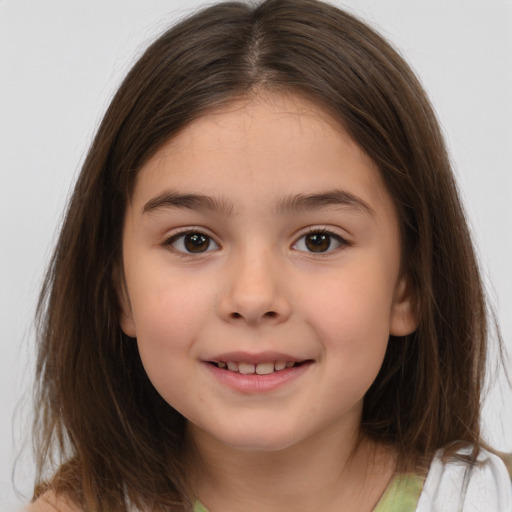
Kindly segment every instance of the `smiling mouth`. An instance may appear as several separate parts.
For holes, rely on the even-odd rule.
[[[233,361],[209,361],[210,364],[218,368],[231,372],[247,375],[255,374],[258,375],[267,375],[301,365],[309,361],[295,362],[297,361],[276,361],[264,362],[256,364]]]

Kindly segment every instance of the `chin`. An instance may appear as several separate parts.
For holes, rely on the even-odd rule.
[[[254,428],[248,428],[247,425],[240,425],[240,428],[226,432],[219,433],[217,440],[226,446],[235,450],[246,451],[271,452],[276,452],[284,450],[300,442],[301,438],[297,433],[279,427],[268,423],[264,428],[259,425]]]

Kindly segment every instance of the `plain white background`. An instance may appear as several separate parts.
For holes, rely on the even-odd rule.
[[[197,0],[45,0],[0,0],[0,327],[0,511],[13,510],[19,502],[12,487],[12,465],[19,454],[15,481],[19,491],[30,493],[32,466],[30,460],[30,398],[34,348],[31,325],[40,283],[70,188],[103,112],[120,81],[132,63],[152,39],[177,18],[204,3]],[[491,298],[498,314],[507,347],[512,349],[512,120],[512,0],[348,0],[335,2],[362,16],[396,45],[418,73],[433,102],[445,132],[483,266]],[[512,451],[512,394],[501,376],[485,407],[485,432],[498,449]]]

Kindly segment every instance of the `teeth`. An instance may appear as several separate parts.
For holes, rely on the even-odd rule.
[[[255,370],[257,374],[261,375],[265,375],[270,374],[274,372],[274,365],[273,361],[268,363],[261,363],[257,364]]]
[[[220,361],[215,364],[222,369],[226,369],[233,372],[238,372],[242,374],[248,375],[252,374],[265,375],[271,374],[275,371],[279,371],[293,367],[296,363],[291,361],[287,362],[286,361],[268,362],[255,364],[231,361],[225,362]]]
[[[238,371],[242,374],[251,374],[255,373],[255,366],[254,364],[244,363],[239,363],[238,366]]]
[[[227,364],[228,370],[236,372],[239,370],[239,366],[238,363],[234,362],[227,362]]]

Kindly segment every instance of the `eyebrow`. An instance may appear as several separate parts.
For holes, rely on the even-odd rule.
[[[299,194],[283,198],[277,202],[276,211],[279,214],[293,213],[308,210],[318,210],[334,206],[343,207],[368,215],[375,216],[375,211],[368,203],[359,197],[345,190],[337,189],[313,194]],[[144,214],[167,208],[183,208],[195,210],[206,210],[216,212],[228,216],[232,213],[234,206],[224,198],[220,198],[199,194],[185,194],[173,191],[167,191],[147,201],[140,212]]]
[[[231,214],[233,207],[229,202],[222,198],[217,198],[199,194],[182,194],[177,192],[167,191],[150,200],[143,206],[142,211],[143,214],[166,208],[181,208],[201,210],[208,210],[218,212],[227,216]]]
[[[278,202],[277,209],[279,213],[297,212],[304,210],[317,210],[333,206],[340,206],[372,216],[376,215],[374,209],[365,201],[359,197],[347,191],[339,189],[313,194],[300,194],[285,198]]]

